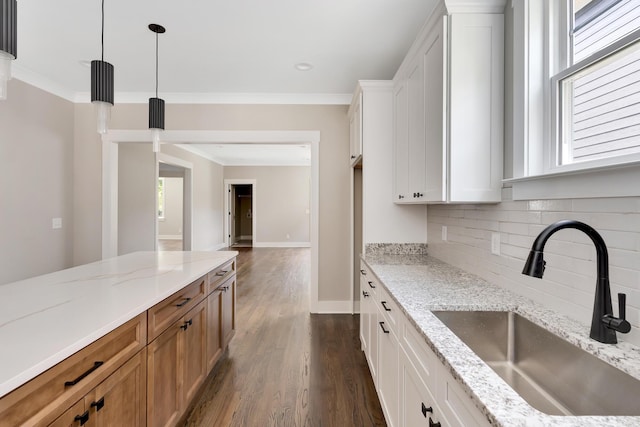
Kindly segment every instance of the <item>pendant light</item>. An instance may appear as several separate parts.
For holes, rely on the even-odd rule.
[[[149,128],[152,133],[153,152],[158,152],[159,148],[161,131],[164,130],[165,104],[163,99],[158,98],[158,36],[166,31],[163,26],[156,24],[151,24],[147,27],[156,34],[156,62],[155,66],[156,74],[155,98],[149,98]]]
[[[11,61],[16,59],[17,55],[17,0],[0,0],[0,100],[6,100],[7,96],[7,83],[11,78]]]
[[[107,132],[111,109],[114,103],[114,68],[112,64],[104,61],[104,0],[102,0],[102,10],[101,49],[102,55],[100,60],[91,60],[91,102],[96,106],[97,114],[97,129],[98,133],[103,134]]]

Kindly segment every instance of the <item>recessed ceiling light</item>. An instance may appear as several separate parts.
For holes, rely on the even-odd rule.
[[[313,64],[305,62],[301,62],[294,65],[295,68],[300,71],[308,71],[312,69],[313,69]]]

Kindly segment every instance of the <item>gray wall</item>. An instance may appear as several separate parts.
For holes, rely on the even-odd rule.
[[[255,167],[224,167],[224,179],[256,179],[256,184],[253,197],[255,205],[257,231],[254,236],[254,242],[258,243],[271,242],[279,243],[294,242],[299,243],[310,242],[310,216],[307,212],[310,208],[310,166],[259,166]]]
[[[73,266],[73,172],[74,108],[72,103],[14,79],[8,83],[8,100],[0,102],[0,158],[3,164],[0,173],[0,284],[6,283],[66,268]],[[62,218],[62,229],[52,229],[52,218]]]
[[[183,186],[184,182],[183,178],[171,177],[165,177],[165,206],[164,219],[158,221],[158,233],[160,237],[165,236],[174,236],[181,235],[183,224]]]
[[[155,202],[156,182],[155,178],[156,164],[155,155],[148,144],[137,144],[123,143],[118,146],[118,254],[122,255],[137,251],[153,251],[155,247],[155,227],[156,215]]]

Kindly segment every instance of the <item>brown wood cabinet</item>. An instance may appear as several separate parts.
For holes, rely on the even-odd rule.
[[[70,426],[104,427],[113,426],[173,426],[179,422],[228,344],[235,331],[235,309],[236,265],[234,259],[210,272],[103,337],[94,342],[0,399],[0,427],[11,427],[22,425],[61,427]]]

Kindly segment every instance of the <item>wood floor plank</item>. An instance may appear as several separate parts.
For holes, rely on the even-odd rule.
[[[206,381],[204,391],[187,418],[184,426],[294,427],[386,426],[364,355],[360,350],[358,315],[309,315],[310,250],[305,248],[240,248],[237,265],[237,311],[236,334],[229,347]]]

